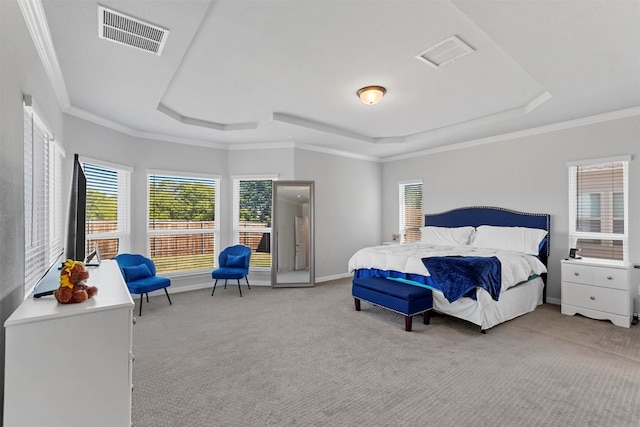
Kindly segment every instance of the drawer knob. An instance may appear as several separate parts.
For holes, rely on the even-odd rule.
[[[593,296],[590,297],[591,300],[595,300],[595,297]]]
[[[575,277],[576,276],[579,276],[579,273],[578,272],[574,272]]]
[[[607,276],[608,281],[609,280],[612,280],[614,278],[611,276]]]

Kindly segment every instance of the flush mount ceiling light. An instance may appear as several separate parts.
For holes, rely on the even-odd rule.
[[[371,105],[378,104],[376,103],[380,102],[383,96],[386,92],[385,88],[381,86],[369,86],[361,88],[357,91],[357,95],[364,104]]]

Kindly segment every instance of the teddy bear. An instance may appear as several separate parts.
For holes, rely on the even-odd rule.
[[[86,284],[89,274],[82,262],[69,259],[62,264],[60,279],[60,287],[54,293],[56,300],[61,304],[80,303],[96,295],[98,289],[94,286],[87,286]]]

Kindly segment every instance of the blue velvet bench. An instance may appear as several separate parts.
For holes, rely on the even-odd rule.
[[[374,276],[376,277],[356,278],[353,279],[352,294],[354,298],[356,312],[361,310],[361,300],[365,301],[405,316],[405,331],[411,331],[412,327],[412,316],[423,313],[424,317],[424,324],[429,324],[429,313],[432,308],[433,303],[431,290],[429,289],[400,282],[382,277]]]

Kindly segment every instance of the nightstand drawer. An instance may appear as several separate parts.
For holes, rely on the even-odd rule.
[[[593,280],[592,284],[605,287],[624,290],[628,290],[628,279],[627,277],[628,271],[623,269],[609,268],[595,268],[592,270]]]
[[[594,286],[562,282],[562,303],[574,306],[620,315],[629,315],[629,296],[627,291],[617,290]]]
[[[568,282],[588,284],[593,284],[593,270],[591,266],[585,265],[580,265],[567,263],[563,263],[562,268],[561,274],[561,278],[562,282]]]

